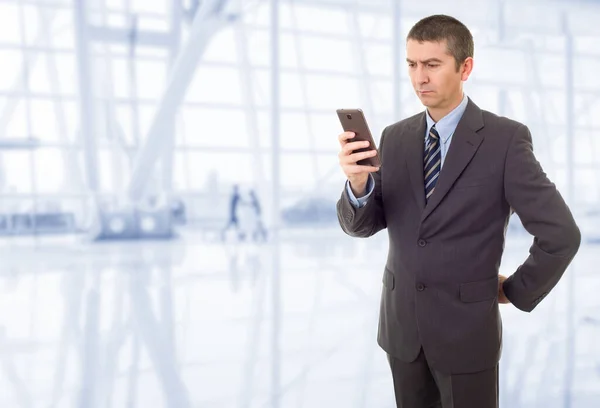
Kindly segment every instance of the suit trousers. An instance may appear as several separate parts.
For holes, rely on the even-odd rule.
[[[442,373],[429,366],[422,348],[415,361],[407,363],[387,354],[388,360],[392,373],[396,403],[397,408],[499,408],[499,365],[492,369],[479,372],[463,374],[450,374]]]

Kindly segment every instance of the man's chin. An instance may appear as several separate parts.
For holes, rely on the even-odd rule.
[[[433,93],[428,93],[424,94],[418,93],[417,95],[421,102],[425,105],[430,105],[433,103],[435,103],[435,98],[433,97]]]
[[[419,98],[422,104],[423,105],[427,107],[431,107],[436,104],[434,102],[431,98],[424,97],[420,97],[419,95]]]

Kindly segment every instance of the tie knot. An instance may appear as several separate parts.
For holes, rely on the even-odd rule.
[[[439,134],[436,129],[434,124],[430,131],[430,137],[431,137],[436,140],[439,139]]]

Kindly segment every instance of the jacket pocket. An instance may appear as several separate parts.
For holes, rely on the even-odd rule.
[[[491,278],[474,282],[462,283],[459,288],[461,301],[466,302],[476,302],[488,300],[491,300],[497,297],[498,293],[498,284],[499,278],[496,276]]]

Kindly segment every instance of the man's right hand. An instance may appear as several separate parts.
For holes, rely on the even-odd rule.
[[[379,167],[368,166],[364,165],[358,165],[357,162],[363,159],[375,156],[377,152],[375,148],[367,151],[354,153],[352,152],[361,148],[369,147],[369,141],[351,141],[355,136],[355,132],[343,132],[338,137],[341,148],[339,155],[339,161],[343,171],[349,180],[351,188],[356,197],[363,197],[366,193],[366,185],[369,177],[369,173],[378,171]]]

